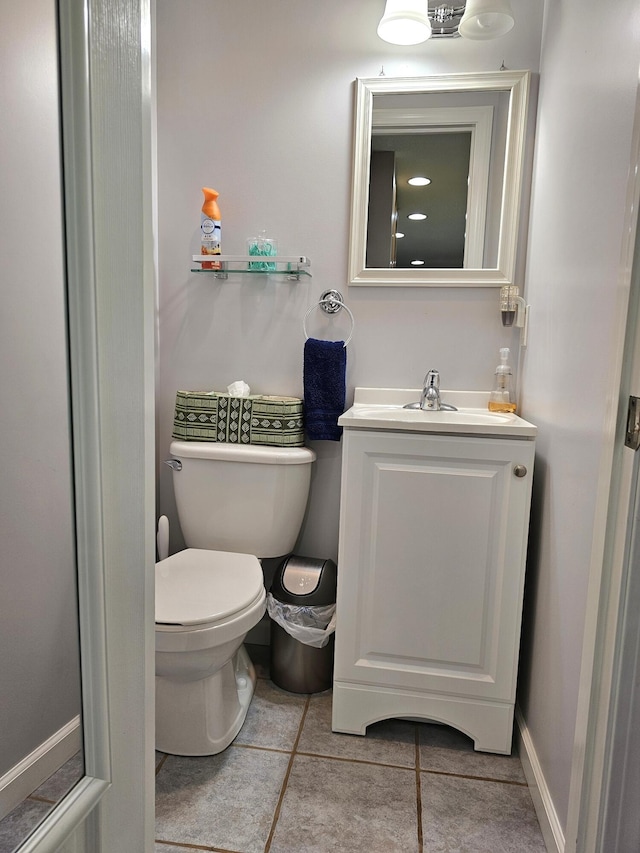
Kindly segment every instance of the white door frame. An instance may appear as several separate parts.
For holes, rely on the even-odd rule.
[[[23,844],[20,853],[112,853],[117,850],[150,853],[153,845],[154,801],[154,649],[153,578],[155,558],[154,527],[154,281],[152,235],[151,167],[150,6],[147,0],[58,0],[59,20],[70,367],[80,613],[85,774],[82,779]]]
[[[587,603],[568,815],[564,853],[596,853],[599,849],[602,813],[606,795],[606,774],[608,751],[608,728],[616,702],[615,671],[619,627],[624,613],[624,584],[628,525],[634,501],[633,478],[634,453],[623,445],[629,393],[640,395],[640,280],[637,272],[633,274],[634,262],[640,262],[636,243],[640,197],[640,88],[637,97],[625,210],[625,229],[623,234],[618,280],[615,284],[617,343],[604,399],[606,408],[605,447],[601,461],[596,517],[607,521],[595,525]]]
[[[640,683],[638,676],[640,669],[640,456],[636,451],[634,462],[633,508],[629,521],[628,545],[625,558],[624,587],[617,642],[611,710],[608,729],[605,770],[596,849],[612,853],[639,849],[640,833],[640,814],[637,807],[640,789]]]

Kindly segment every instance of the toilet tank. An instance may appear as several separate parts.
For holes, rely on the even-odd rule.
[[[171,457],[181,463],[181,468],[172,470],[178,516],[187,547],[253,554],[258,557],[278,557],[289,553],[293,550],[304,516],[309,492],[311,464],[316,458],[315,452],[307,448],[290,448],[235,445],[213,442],[173,441],[170,446]]]

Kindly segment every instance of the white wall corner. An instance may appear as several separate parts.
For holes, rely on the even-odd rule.
[[[516,706],[515,713],[517,727],[516,732],[517,749],[523,768],[548,853],[565,853],[565,836],[552,800],[548,786],[529,731],[519,706]]]

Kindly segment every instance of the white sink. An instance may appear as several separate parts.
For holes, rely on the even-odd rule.
[[[432,420],[436,423],[445,424],[455,423],[480,425],[502,423],[509,423],[513,416],[507,414],[493,413],[475,410],[451,411],[442,410],[438,411],[433,411],[417,409],[407,409],[403,407],[358,406],[355,413],[355,417],[381,419],[388,421],[409,422],[425,420]]]
[[[420,390],[403,389],[356,388],[353,406],[340,417],[338,423],[346,428],[378,429],[429,432],[451,434],[492,435],[517,436],[523,438],[533,438],[537,431],[536,427],[514,414],[492,413],[487,410],[489,392],[465,392],[441,391],[441,401],[457,407],[457,411],[433,411],[403,408],[405,404],[419,400]]]

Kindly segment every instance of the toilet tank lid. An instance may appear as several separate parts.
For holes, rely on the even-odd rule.
[[[179,458],[193,458],[265,464],[309,464],[315,460],[316,456],[314,451],[306,447],[296,447],[290,448],[253,445],[240,445],[218,442],[205,442],[173,440],[170,445],[170,454]]]

